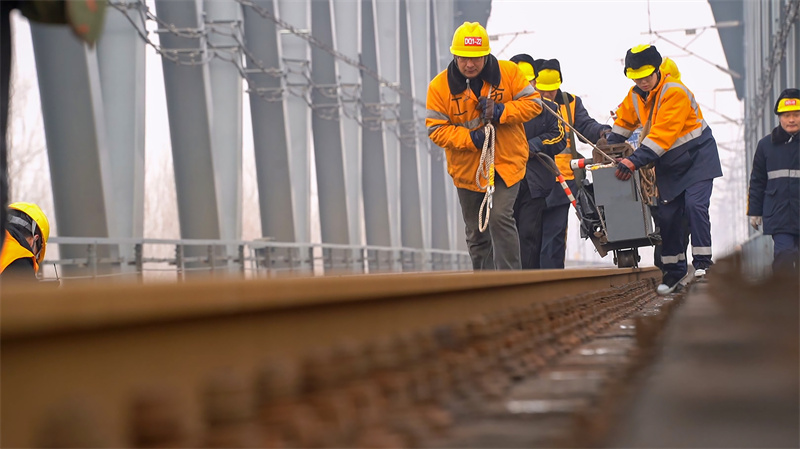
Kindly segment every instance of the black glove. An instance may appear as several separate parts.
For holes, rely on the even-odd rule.
[[[615,175],[617,179],[623,181],[627,181],[632,177],[635,167],[631,161],[626,158],[619,161],[616,167]]]
[[[492,122],[499,123],[504,108],[504,104],[495,102],[492,98],[486,97],[479,97],[478,108],[481,112],[481,119],[486,122]]]
[[[470,131],[470,137],[474,145],[480,150],[482,149],[485,141],[485,133],[483,128],[479,128],[474,130]]]
[[[543,151],[544,149],[544,145],[541,140],[540,138],[534,138],[528,141],[529,145],[529,151],[531,156],[535,155],[535,154]]]

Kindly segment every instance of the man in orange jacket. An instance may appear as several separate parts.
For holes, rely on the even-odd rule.
[[[17,202],[8,206],[8,221],[6,225],[4,243],[0,255],[0,280],[4,283],[8,281],[37,281],[36,274],[43,259],[46,251],[46,244],[49,237],[49,222],[39,206],[32,203]]]
[[[428,88],[426,125],[430,139],[445,150],[448,171],[456,185],[465,223],[466,238],[474,269],[521,269],[520,246],[513,210],[520,182],[524,177],[529,150],[523,124],[541,113],[540,98],[516,64],[509,61],[499,61],[492,55],[486,30],[477,22],[465,22],[455,31],[450,51],[455,56],[449,66],[432,80]],[[486,140],[484,122],[492,122],[496,131],[494,166],[494,192],[489,206],[487,232],[480,232],[479,214],[488,186],[481,185],[478,173]]]
[[[657,293],[667,294],[679,288],[679,282],[687,273],[687,263],[684,253],[688,243],[684,237],[682,221],[686,219],[691,234],[693,263],[696,277],[704,276],[712,263],[710,220],[708,211],[714,178],[723,176],[716,143],[693,94],[684,84],[659,70],[662,58],[654,45],[639,45],[628,50],[625,60],[625,75],[635,83],[616,112],[616,122],[607,137],[608,144],[623,142],[641,125],[640,144],[631,156],[620,161],[615,172],[618,179],[625,181],[630,179],[634,171],[650,163],[654,163],[659,197],[659,210],[662,245],[661,263],[664,274]]]

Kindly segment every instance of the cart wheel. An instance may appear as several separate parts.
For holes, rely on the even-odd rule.
[[[614,260],[619,268],[625,268],[630,267],[637,268],[640,257],[638,253],[638,248],[632,248],[634,249],[622,250],[616,250]]]

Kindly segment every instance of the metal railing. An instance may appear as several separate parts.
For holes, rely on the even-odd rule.
[[[63,237],[53,237],[48,240],[47,255],[39,275],[45,280],[61,279],[134,278],[141,280],[183,280],[191,276],[212,276],[269,277],[287,275],[361,274],[383,272],[459,271],[473,269],[468,252],[432,249],[312,243],[288,243],[265,240],[242,241],[233,240]]]

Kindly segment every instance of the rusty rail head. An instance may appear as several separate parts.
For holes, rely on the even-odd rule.
[[[426,295],[432,296],[454,294],[482,295],[481,288],[489,295],[491,289],[555,284],[570,280],[609,279],[618,285],[634,280],[655,276],[657,268],[640,269],[550,270],[469,273],[368,275],[250,280],[201,280],[170,284],[87,283],[56,289],[49,287],[22,289],[11,286],[3,286],[0,319],[0,338],[5,339],[28,335],[108,328],[124,325],[148,324],[265,312],[328,305],[339,305]]]

